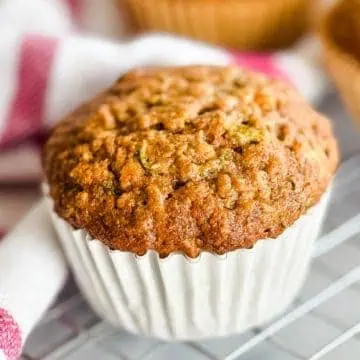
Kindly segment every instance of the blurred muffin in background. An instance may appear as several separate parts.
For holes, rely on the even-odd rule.
[[[326,64],[331,75],[343,98],[346,105],[356,118],[360,121],[360,1],[356,0],[344,0],[339,2],[325,15],[321,29],[321,36],[324,44]]]
[[[289,46],[303,34],[307,26],[307,20],[309,0],[183,0],[119,0],[120,4],[127,5],[132,17],[140,30],[159,30],[181,34],[225,46],[242,49],[269,49]]]

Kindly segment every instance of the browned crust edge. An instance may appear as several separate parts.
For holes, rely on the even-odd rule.
[[[203,251],[221,254],[240,248],[251,248],[258,239],[276,238],[320,199],[330,183],[338,163],[338,149],[328,120],[310,108],[294,90],[281,83],[239,68],[195,67],[155,69],[134,71],[124,76],[109,89],[92,101],[81,106],[57,126],[45,147],[43,161],[45,172],[57,214],[75,228],[82,228],[111,248],[143,255],[148,249],[156,250],[162,258],[173,252],[182,252],[190,257],[196,257]],[[128,110],[130,101],[138,101],[137,106],[145,104],[142,96],[152,96],[152,91],[164,97],[164,104],[143,110],[140,115]],[[154,162],[147,160],[139,166],[139,146],[146,141],[146,150]],[[234,138],[228,123],[230,117],[235,118],[236,131],[242,130]],[[179,94],[180,83],[192,94],[190,100]],[[158,89],[171,81],[175,82],[170,90]],[[200,73],[200,81],[183,80]],[[238,91],[237,83],[242,76],[245,80]],[[220,92],[218,87],[224,85],[228,90]],[[147,89],[150,83],[155,87],[150,93]],[[251,92],[254,99],[246,103]],[[118,113],[107,116],[116,108]],[[154,170],[147,162],[156,164]],[[191,121],[186,118],[193,111]],[[175,92],[174,98],[167,94]],[[170,114],[175,117],[167,121]]]

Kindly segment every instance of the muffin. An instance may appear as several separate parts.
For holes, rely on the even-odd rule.
[[[303,34],[307,27],[307,20],[309,0],[230,0],[226,1],[216,0],[124,0],[135,23],[141,30],[158,30],[181,34],[220,45],[244,49],[265,49],[289,46]],[[120,0],[119,3],[124,4],[124,1]]]
[[[241,332],[271,319],[289,305],[303,283],[311,256],[313,242],[317,236],[326,207],[330,186],[338,161],[337,146],[328,120],[313,110],[295,90],[279,81],[240,68],[199,66],[172,68],[152,68],[135,70],[123,76],[110,88],[66,117],[55,129],[45,146],[43,160],[47,185],[46,191],[54,223],[80,288],[99,315],[110,322],[133,332],[166,339],[195,339]]]
[[[325,56],[327,67],[347,106],[357,120],[360,120],[360,23],[360,2],[356,0],[345,0],[337,3],[329,12],[325,17],[321,29],[321,33],[325,51]]]

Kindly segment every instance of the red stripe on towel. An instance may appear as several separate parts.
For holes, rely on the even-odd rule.
[[[0,348],[6,357],[7,360],[16,360],[20,357],[21,353],[22,343],[21,337],[21,333],[20,329],[18,325],[11,315],[4,309],[0,307]]]
[[[19,66],[15,96],[9,110],[3,135],[0,144],[4,144],[25,138],[35,133],[40,129],[43,119],[48,79],[54,58],[58,40],[55,38],[38,35],[28,35],[23,40],[21,45]]]
[[[271,77],[278,78],[282,79],[288,82],[291,82],[288,75],[278,67],[275,60],[273,55],[269,54],[242,53],[231,53],[235,61],[235,63],[239,65],[255,71],[261,72]]]
[[[75,22],[78,24],[81,22],[81,15],[82,5],[80,0],[65,0],[66,3],[70,10],[72,16]]]

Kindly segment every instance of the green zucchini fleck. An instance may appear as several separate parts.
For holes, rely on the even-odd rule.
[[[151,165],[147,152],[147,142],[144,141],[139,150],[139,159],[141,164],[143,168],[147,170],[151,170]]]
[[[160,164],[153,162],[152,163],[147,152],[148,145],[146,141],[145,140],[139,150],[139,159],[140,163],[144,169],[152,173],[159,173],[159,170]]]
[[[232,160],[232,153],[230,149],[225,149],[222,153],[219,158],[211,160],[199,166],[199,172],[201,177],[205,177],[205,178],[216,175],[225,167],[226,163]]]
[[[252,127],[245,125],[241,124],[233,127],[229,130],[229,134],[237,143],[237,144],[242,146],[250,144],[259,143],[263,138],[263,130]]]

